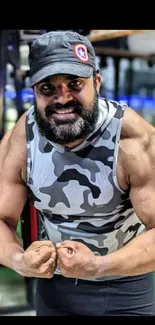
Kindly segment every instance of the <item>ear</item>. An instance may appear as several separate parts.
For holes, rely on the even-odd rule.
[[[97,93],[99,94],[100,89],[102,82],[102,76],[98,73],[97,72],[96,79],[96,85]]]

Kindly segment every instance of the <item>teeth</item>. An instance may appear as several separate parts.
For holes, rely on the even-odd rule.
[[[74,112],[73,111],[73,109],[63,109],[59,110],[56,110],[54,111],[58,114],[66,114]]]

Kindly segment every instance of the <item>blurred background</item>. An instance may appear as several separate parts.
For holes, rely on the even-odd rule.
[[[100,70],[103,80],[100,95],[107,98],[127,103],[151,124],[155,127],[155,30],[80,30],[72,30],[88,37],[94,47],[96,55],[96,60]],[[48,31],[55,31],[51,30],[0,30],[0,140],[8,130],[13,127],[23,113],[31,107],[34,99],[32,90],[29,86],[29,76],[28,55],[32,41],[40,35]],[[35,279],[25,279],[9,269],[0,265],[0,315],[35,315],[34,307]],[[35,212],[28,202],[25,207],[18,225],[18,232],[23,241],[25,248],[34,240],[36,235]]]

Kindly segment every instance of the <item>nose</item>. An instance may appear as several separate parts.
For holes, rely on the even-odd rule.
[[[61,84],[61,86],[59,86],[56,90],[55,94],[53,95],[53,99],[54,103],[58,102],[62,104],[62,105],[73,99],[73,97],[70,90],[67,86],[66,84]]]

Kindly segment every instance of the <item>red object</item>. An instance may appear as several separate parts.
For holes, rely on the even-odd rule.
[[[37,215],[35,207],[30,203],[30,216],[31,232],[31,240],[32,242],[37,240],[37,227],[38,229],[37,224]]]

